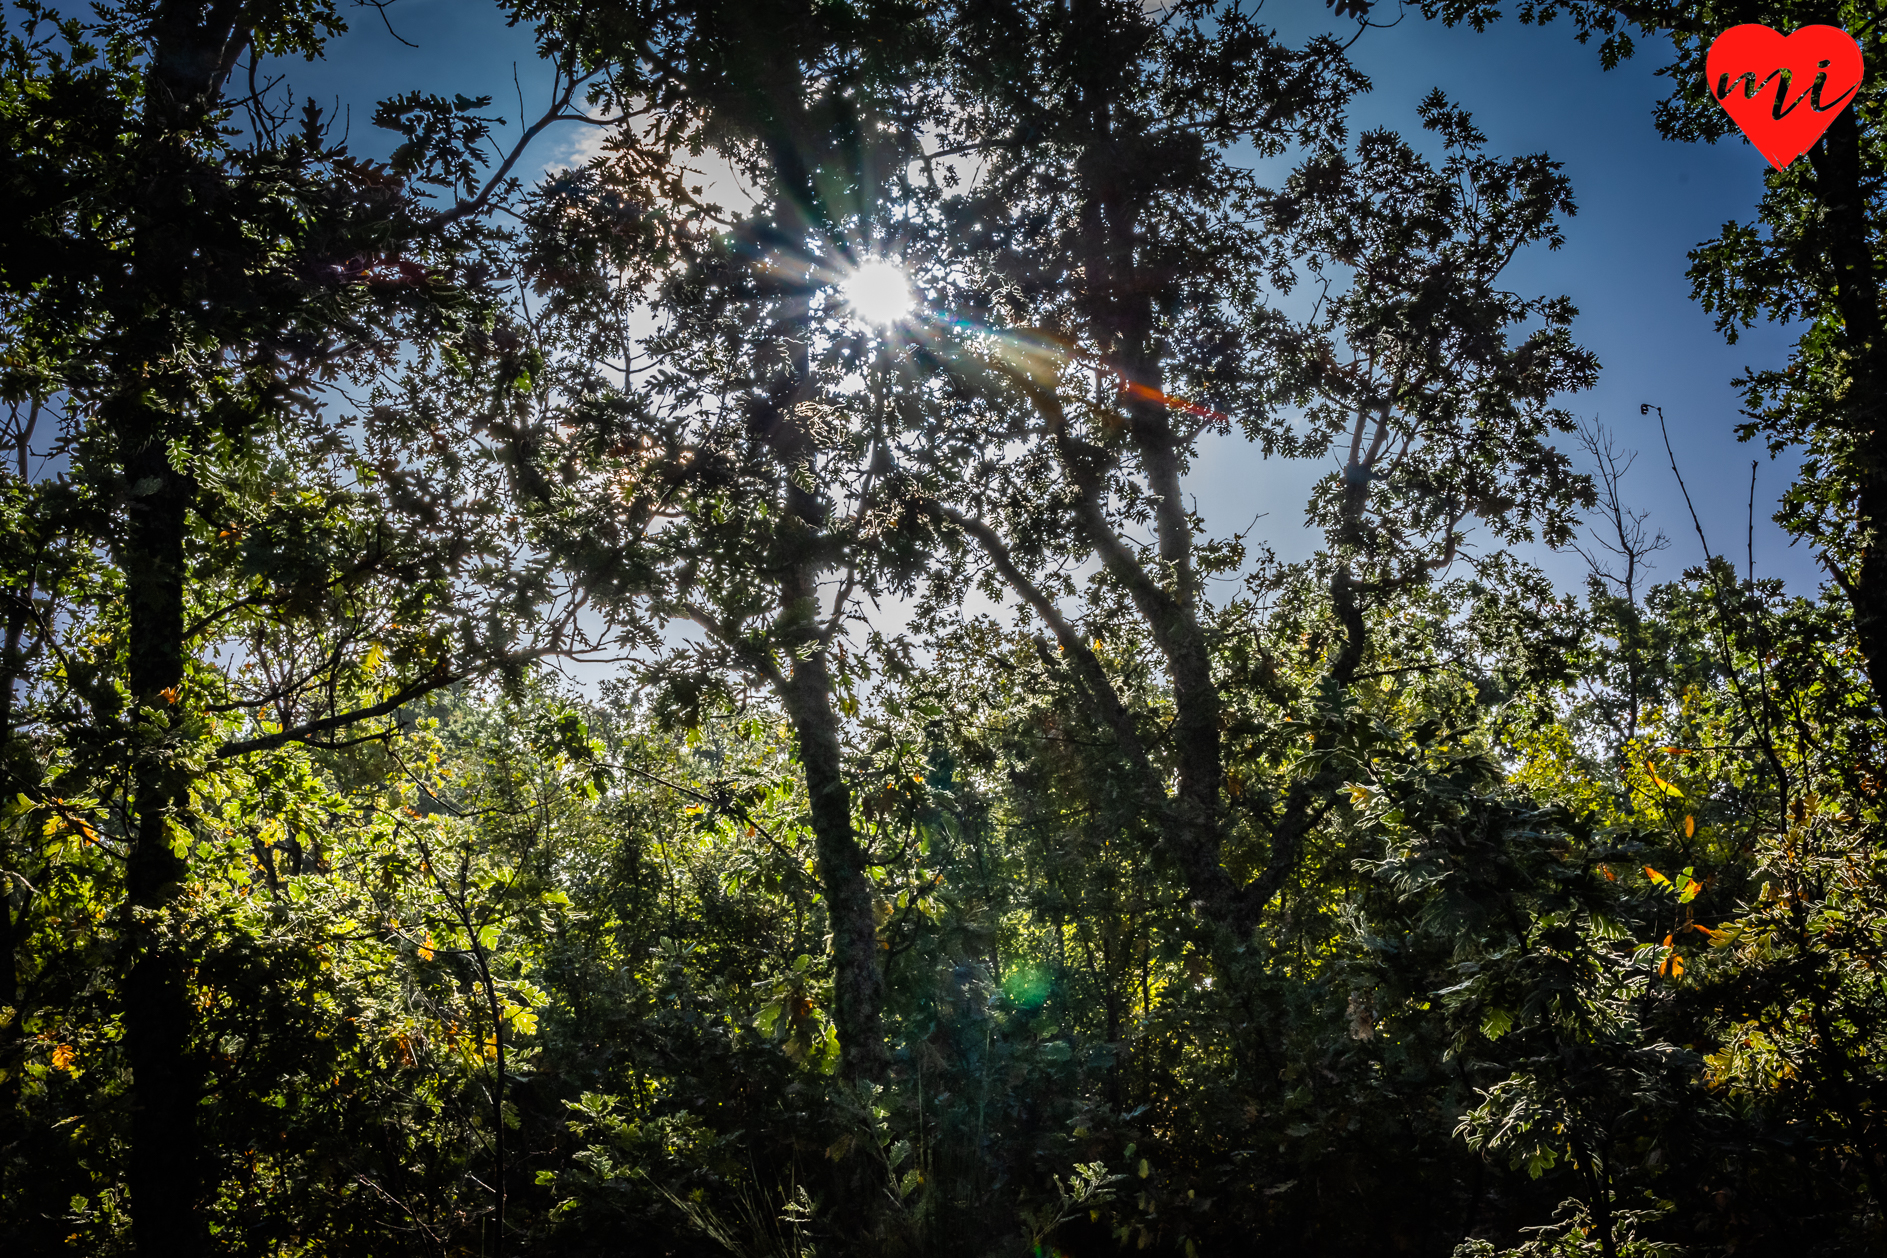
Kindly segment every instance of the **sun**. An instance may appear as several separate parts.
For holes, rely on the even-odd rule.
[[[907,316],[916,305],[916,297],[904,272],[896,264],[880,259],[872,259],[861,264],[841,285],[841,293],[853,313],[866,323],[881,327],[888,326]]]

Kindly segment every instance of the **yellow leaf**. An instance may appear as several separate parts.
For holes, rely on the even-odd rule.
[[[1650,762],[1646,762],[1645,769],[1652,782],[1660,788],[1667,794],[1679,798],[1683,798],[1683,792],[1660,777]]]
[[[55,1047],[51,1056],[51,1063],[54,1069],[76,1074],[73,1068],[73,1063],[76,1057],[76,1052],[72,1045],[63,1043]]]
[[[433,948],[433,939],[429,934],[425,941],[417,950],[419,958],[423,961],[431,961],[434,955]]]
[[[371,674],[377,671],[385,657],[385,653],[382,643],[375,641],[363,659],[361,667],[364,673]]]
[[[1702,884],[1694,880],[1688,880],[1679,896],[1679,903],[1688,903],[1696,898],[1703,888]]]
[[[1668,888],[1674,886],[1669,879],[1648,865],[1644,867],[1647,877],[1656,885]]]
[[[1696,825],[1694,816],[1690,815],[1686,815],[1684,819],[1684,824],[1685,834],[1687,838],[1694,837]]]

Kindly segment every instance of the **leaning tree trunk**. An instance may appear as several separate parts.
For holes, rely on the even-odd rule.
[[[832,683],[824,652],[816,649],[805,658],[794,662],[783,686],[783,697],[796,737],[807,790],[821,885],[832,932],[834,976],[834,1017],[841,1049],[841,1074],[848,1079],[882,1080],[888,1064],[881,1023],[884,991],[871,883],[866,873],[866,857],[852,824],[850,788],[844,772],[838,717],[832,697]]]
[[[847,1079],[882,1079],[889,1064],[880,1021],[884,994],[873,892],[866,870],[866,858],[852,823],[851,790],[845,774],[839,721],[820,611],[818,579],[827,566],[827,506],[803,482],[811,473],[815,446],[796,409],[810,383],[810,368],[803,342],[793,350],[794,372],[750,416],[751,429],[784,471],[785,511],[775,540],[779,577],[780,618],[776,628],[786,671],[775,682],[796,736],[818,860],[820,881],[832,932],[834,977],[833,1014],[841,1049],[841,1072]]]
[[[1221,797],[1224,776],[1221,698],[1200,613],[1202,592],[1194,561],[1192,525],[1182,486],[1180,440],[1163,397],[1164,375],[1155,335],[1155,313],[1139,257],[1149,190],[1130,187],[1116,171],[1118,139],[1107,103],[1112,67],[1101,57],[1084,62],[1081,103],[1088,135],[1076,171],[1086,190],[1081,215],[1083,229],[1084,315],[1097,344],[1120,377],[1128,438],[1137,453],[1152,496],[1161,573],[1159,577],[1122,545],[1098,508],[1102,481],[1071,443],[1064,442],[1064,465],[1075,475],[1084,503],[1076,518],[1109,571],[1124,584],[1166,664],[1176,713],[1170,733],[1178,788],[1163,846],[1188,883],[1189,897],[1220,938],[1219,951],[1235,956],[1255,924],[1256,914],[1223,863]],[[1075,21],[1099,24],[1102,19],[1092,6],[1082,6]]]

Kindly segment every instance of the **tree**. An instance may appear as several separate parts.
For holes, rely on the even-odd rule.
[[[516,421],[521,477],[537,528],[617,623],[689,621],[705,639],[670,653],[660,668],[677,714],[690,721],[722,699],[729,672],[773,692],[795,729],[833,937],[835,1011],[847,1077],[882,1079],[886,1060],[880,1012],[884,1000],[874,899],[843,748],[844,713],[856,705],[844,630],[858,600],[894,586],[911,547],[884,526],[903,493],[890,450],[912,420],[888,394],[895,356],[845,311],[835,289],[898,232],[924,104],[918,71],[928,53],[930,21],[902,2],[846,10],[679,4],[603,14],[575,5],[543,9],[546,46],[572,47],[605,77],[616,126],[607,156],[546,188],[533,205],[520,275],[546,299],[532,326],[554,371]],[[701,203],[672,163],[709,147],[722,156],[756,199],[752,212],[729,218]],[[661,324],[642,339],[633,327],[646,308]]]
[[[0,252],[0,287],[9,341],[10,393],[58,413],[74,494],[63,523],[107,548],[122,588],[83,614],[102,629],[93,724],[81,741],[102,816],[124,844],[122,1001],[135,1098],[127,1175],[139,1253],[200,1252],[198,1103],[204,1067],[192,1044],[191,963],[181,938],[196,792],[214,761],[335,735],[510,652],[503,634],[471,636],[455,663],[435,636],[466,624],[434,598],[481,545],[440,519],[385,518],[324,473],[375,474],[349,455],[347,429],[321,419],[319,393],[374,365],[388,338],[452,339],[477,322],[477,299],[434,270],[472,243],[474,225],[511,163],[477,186],[484,100],[405,97],[386,106],[376,120],[408,134],[391,168],[357,160],[331,141],[319,109],[310,102],[295,129],[255,93],[234,101],[225,92],[243,58],[318,53],[344,23],[332,0],[261,5],[163,0],[101,7],[79,20],[37,3],[17,6],[4,100],[5,181],[23,224]],[[258,651],[292,642],[290,650],[249,664],[282,666],[266,686],[229,684],[210,647],[254,635]],[[412,649],[388,651],[359,620],[374,603],[406,614]],[[280,724],[251,738],[216,736],[219,711],[274,713]],[[402,675],[350,710],[356,682],[386,661]],[[301,436],[331,465],[305,477],[288,451]],[[417,482],[387,495],[395,507],[437,512]],[[447,188],[452,205],[427,205],[427,184]],[[247,109],[248,133],[226,127],[235,108]],[[40,806],[37,781],[15,781]]]
[[[959,483],[936,507],[972,559],[1037,615],[1146,800],[1163,857],[1183,870],[1202,918],[1235,951],[1293,869],[1306,833],[1326,816],[1343,771],[1330,762],[1272,796],[1258,791],[1228,814],[1224,788],[1232,755],[1269,755],[1277,727],[1229,709],[1211,664],[1215,640],[1237,632],[1233,611],[1210,606],[1206,581],[1243,564],[1242,538],[1208,542],[1185,500],[1184,474],[1208,433],[1236,419],[1246,439],[1267,452],[1319,454],[1350,434],[1347,470],[1321,487],[1311,511],[1332,533],[1331,601],[1346,641],[1330,662],[1333,683],[1347,686],[1364,659],[1366,599],[1421,580],[1456,556],[1464,520],[1479,517],[1505,539],[1528,535],[1535,521],[1550,541],[1562,540],[1585,487],[1543,437],[1570,422],[1551,398],[1590,381],[1595,365],[1565,333],[1573,310],[1562,300],[1525,300],[1497,288],[1500,271],[1525,243],[1557,241],[1556,216],[1572,210],[1565,182],[1544,156],[1501,163],[1484,156],[1468,118],[1432,97],[1424,116],[1454,150],[1440,172],[1384,132],[1363,137],[1354,160],[1343,154],[1342,103],[1359,84],[1332,39],[1291,50],[1239,9],[1182,5],[1159,11],[1095,3],[1063,10],[977,6],[967,11],[963,47],[1012,49],[1007,58],[961,57],[963,116],[949,152],[974,153],[985,165],[975,184],[944,198],[939,226],[944,308],[974,311],[973,334],[953,342],[950,365],[980,400],[960,417]],[[1150,747],[1167,718],[1129,709],[1091,647],[1123,612],[1139,619],[1169,678],[1171,799]],[[1274,304],[1300,279],[1350,267],[1357,278],[1297,327]],[[1269,156],[1299,145],[1313,154],[1283,190],[1267,192],[1229,156],[1239,142]],[[1093,559],[1106,580],[1085,632],[1059,606],[1070,589],[1055,569]],[[1269,849],[1254,877],[1228,873],[1228,826]],[[1507,332],[1538,315],[1545,326],[1513,346]]]

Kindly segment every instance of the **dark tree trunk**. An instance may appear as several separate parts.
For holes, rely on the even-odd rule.
[[[127,1051],[132,1071],[132,1131],[127,1178],[131,1198],[133,1238],[140,1258],[201,1254],[207,1237],[198,1213],[200,1154],[196,1115],[202,1079],[191,1053],[186,961],[168,917],[185,873],[185,863],[173,850],[172,829],[183,827],[189,792],[188,774],[165,752],[170,738],[156,719],[146,719],[135,732],[132,844],[127,869],[125,920],[128,965],[123,992]],[[133,492],[122,553],[129,618],[129,681],[135,704],[167,716],[184,677],[184,533],[191,487],[187,476],[171,467],[166,442],[154,437],[127,460],[127,477]]]
[[[881,1026],[884,985],[872,892],[864,855],[852,823],[850,787],[846,777],[826,631],[822,625],[818,580],[832,564],[827,505],[804,481],[813,471],[815,445],[797,410],[811,389],[810,363],[803,341],[792,349],[793,372],[750,414],[750,427],[784,471],[785,514],[775,541],[778,556],[780,614],[776,630],[788,662],[776,685],[797,740],[833,945],[834,1017],[841,1049],[841,1072],[847,1079],[883,1079],[889,1063]]]
[[[1599,1242],[1602,1258],[1618,1258],[1612,1214],[1608,1172],[1575,1144],[1574,1151],[1578,1172],[1585,1181],[1588,1191],[1592,1228]]]
[[[1839,112],[1821,143],[1810,150],[1817,199],[1823,207],[1826,254],[1833,270],[1835,301],[1844,325],[1843,335],[1850,360],[1850,382],[1843,400],[1855,448],[1854,462],[1861,552],[1845,583],[1853,608],[1855,630],[1878,706],[1887,713],[1887,424],[1882,423],[1881,389],[1887,385],[1887,343],[1883,342],[1879,284],[1874,268],[1859,129],[1852,108]]]
[[[1168,666],[1176,712],[1171,731],[1177,774],[1177,815],[1180,832],[1172,844],[1192,895],[1210,920],[1229,930],[1241,943],[1254,924],[1243,911],[1235,883],[1221,863],[1222,837],[1220,798],[1224,777],[1220,695],[1212,671],[1210,646],[1199,616],[1201,592],[1194,568],[1191,523],[1184,503],[1179,454],[1170,416],[1163,407],[1130,404],[1130,425],[1150,487],[1158,499],[1155,507],[1160,557],[1174,588],[1169,598],[1157,598],[1152,587],[1138,601]],[[1144,351],[1135,353],[1138,381],[1158,393],[1163,383],[1158,367]],[[1150,329],[1135,332],[1141,346],[1150,340]],[[1139,313],[1150,326],[1151,309]]]
[[[850,791],[843,766],[838,717],[832,701],[832,683],[823,650],[794,662],[782,695],[796,734],[808,794],[822,889],[832,930],[834,974],[834,1017],[841,1048],[841,1072],[846,1078],[883,1079],[888,1063],[880,1019],[884,992],[871,884],[865,870],[865,856],[852,824]]]
[[[129,689],[141,715],[132,733],[130,847],[126,870],[124,1008],[126,1050],[132,1073],[130,1150],[126,1175],[131,1201],[133,1239],[139,1258],[182,1258],[205,1252],[209,1235],[198,1212],[202,1155],[196,1117],[203,1081],[192,1050],[187,961],[172,919],[187,866],[173,848],[173,836],[185,833],[191,774],[170,751],[185,669],[186,520],[195,491],[191,474],[171,466],[170,443],[188,440],[191,382],[170,377],[180,325],[187,324],[202,253],[229,243],[204,219],[222,179],[193,152],[193,140],[207,127],[228,72],[248,41],[244,22],[251,7],[234,0],[164,0],[150,17],[151,59],[137,159],[143,211],[133,219],[132,283],[116,298],[123,336],[113,363],[117,393],[98,417],[122,460],[126,516],[116,548],[126,584]],[[152,402],[153,396],[175,398],[168,406]]]
[[[1063,440],[1063,461],[1083,495],[1076,521],[1108,569],[1126,588],[1166,662],[1176,711],[1171,734],[1178,793],[1162,844],[1187,881],[1189,895],[1203,918],[1236,947],[1254,924],[1234,881],[1222,863],[1220,794],[1224,779],[1220,702],[1206,634],[1199,618],[1200,587],[1194,564],[1192,527],[1183,492],[1180,441],[1162,397],[1164,380],[1150,292],[1138,255],[1151,186],[1121,177],[1125,155],[1109,109],[1113,77],[1135,49],[1135,33],[1116,31],[1103,8],[1090,2],[1074,6],[1075,37],[1098,44],[1077,62],[1087,134],[1076,169],[1083,186],[1084,314],[1094,337],[1121,380],[1128,439],[1137,453],[1153,502],[1161,572],[1158,579],[1124,546],[1097,506],[1105,479],[1077,443]]]
[[[0,1070],[5,1072],[5,1079],[0,1081],[0,1197],[5,1193],[5,1170],[11,1163],[5,1152],[17,1138],[21,1127],[20,1086],[22,1047],[21,1025],[28,1011],[21,1007],[17,952],[24,942],[27,907],[24,901],[17,915],[10,901],[9,888],[0,885],[0,952],[4,952],[4,962],[0,964],[0,1007],[11,1010],[13,1016],[6,1026],[0,1029]]]
[[[23,1007],[19,974],[19,951],[26,942],[30,895],[25,889],[9,886],[0,878],[0,984],[0,1007],[14,1011],[0,1034],[0,1132],[0,1197],[5,1196],[4,1168],[11,1164],[4,1151],[19,1136],[22,1116],[20,1110],[24,1025],[28,1011]],[[21,643],[26,624],[26,609],[36,591],[36,581],[29,580],[8,611],[4,659],[0,664],[0,751],[5,751],[13,736],[15,689],[26,668]],[[17,889],[21,901],[17,913],[13,907],[12,897]],[[17,789],[11,782],[6,789]]]

